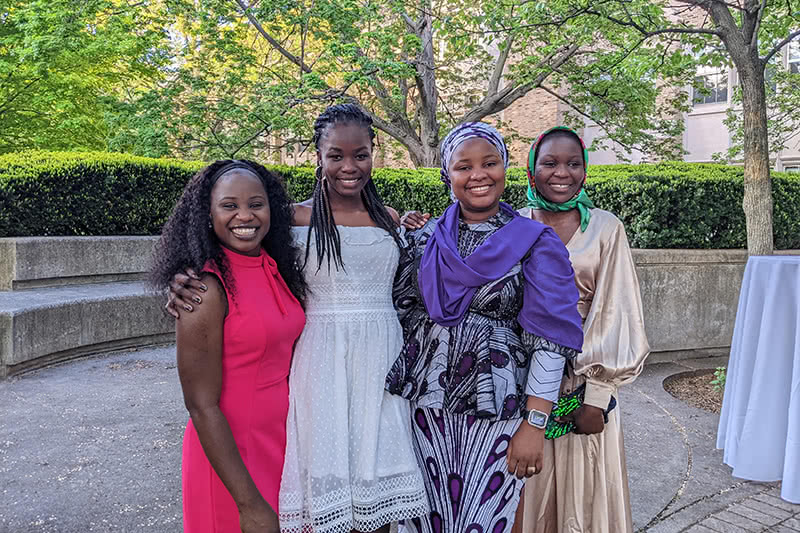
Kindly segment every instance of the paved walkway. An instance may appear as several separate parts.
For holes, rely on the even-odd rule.
[[[633,516],[637,531],[651,533],[708,533],[749,532],[800,533],[800,505],[793,505],[780,499],[779,483],[755,483],[731,477],[731,468],[722,463],[723,451],[715,449],[716,437],[719,416],[691,407],[671,396],[663,387],[664,378],[685,372],[695,372],[726,365],[726,358],[705,358],[678,362],[648,365],[639,379],[624,388],[621,394]]]
[[[174,346],[97,357],[68,363],[0,383],[0,533],[46,532],[73,533],[98,532],[146,532],[169,533],[181,531],[180,486],[180,444],[187,417],[182,401],[174,360]],[[718,366],[725,361],[704,359],[693,361],[648,365],[640,379],[624,388],[620,400],[624,422],[633,513],[637,531],[650,533],[767,531],[778,533],[800,533],[800,505],[790,505],[779,498],[779,485],[747,482],[730,477],[730,469],[722,464],[722,452],[714,449],[718,416],[686,406],[663,390],[663,379],[676,373]]]

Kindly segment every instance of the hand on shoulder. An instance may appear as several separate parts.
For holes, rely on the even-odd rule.
[[[293,226],[310,226],[312,209],[312,200],[310,199],[303,202],[293,204],[294,215],[292,223]]]
[[[192,327],[204,327],[208,324],[224,317],[227,313],[227,298],[225,290],[221,282],[217,276],[207,272],[200,273],[199,281],[206,286],[206,290],[203,296],[202,303],[196,301],[192,313],[183,313],[182,318],[178,323],[179,327],[191,328]]]
[[[413,230],[423,228],[431,216],[429,213],[422,213],[418,211],[407,211],[400,219],[400,224],[404,226],[408,230]]]

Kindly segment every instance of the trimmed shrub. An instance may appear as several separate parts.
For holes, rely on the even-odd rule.
[[[187,180],[204,165],[198,163],[161,159],[151,159],[111,153],[74,153],[33,151],[0,156],[0,236],[101,235],[128,235],[157,234],[169,215]]]
[[[0,156],[0,236],[65,235],[115,235],[158,234],[187,181],[204,163],[144,158],[120,154],[33,151]],[[742,208],[743,168],[723,165],[674,162],[655,164],[590,166],[587,190],[597,206],[615,213],[625,224],[632,246],[640,248],[744,248],[746,243],[745,220]],[[401,212],[414,209],[439,215],[449,204],[449,197],[439,178],[439,169],[382,169],[373,170],[373,179],[385,202]],[[775,172],[773,178],[775,244],[778,249],[800,248],[800,175]],[[297,201],[310,197],[314,182],[314,167],[273,165],[268,168],[284,177],[290,194]],[[513,168],[509,170],[503,200],[516,207],[524,207],[527,181],[524,168]]]

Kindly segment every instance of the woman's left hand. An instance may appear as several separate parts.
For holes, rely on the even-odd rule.
[[[543,464],[544,430],[533,427],[524,420],[513,436],[508,446],[507,457],[508,472],[514,474],[519,479],[530,477],[541,472]]]

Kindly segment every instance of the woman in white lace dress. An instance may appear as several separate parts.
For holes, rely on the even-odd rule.
[[[280,526],[283,533],[388,533],[390,522],[424,516],[429,508],[422,477],[411,443],[409,401],[384,391],[386,377],[403,344],[401,327],[392,300],[392,287],[402,244],[398,233],[397,212],[383,205],[371,179],[373,131],[371,118],[354,104],[332,105],[316,119],[314,139],[318,156],[317,179],[312,199],[295,205],[293,239],[303,252],[303,272],[308,285],[305,327],[295,346],[289,381],[290,392],[286,450],[278,506]],[[191,312],[193,305],[201,305],[201,293],[192,292],[201,286],[187,274],[174,277],[172,298],[167,307]]]
[[[315,122],[315,141],[318,156],[317,181],[312,199],[295,206],[294,237],[305,253],[304,271],[309,290],[306,306],[307,325],[296,345],[290,379],[290,403],[287,427],[287,445],[279,505],[281,530],[290,533],[323,532],[337,533],[387,531],[389,522],[421,516],[428,510],[422,478],[411,444],[409,402],[384,392],[384,382],[390,366],[402,348],[402,332],[392,301],[392,285],[402,245],[396,230],[398,214],[383,205],[371,180],[373,131],[370,118],[356,106],[346,104],[329,107]]]

